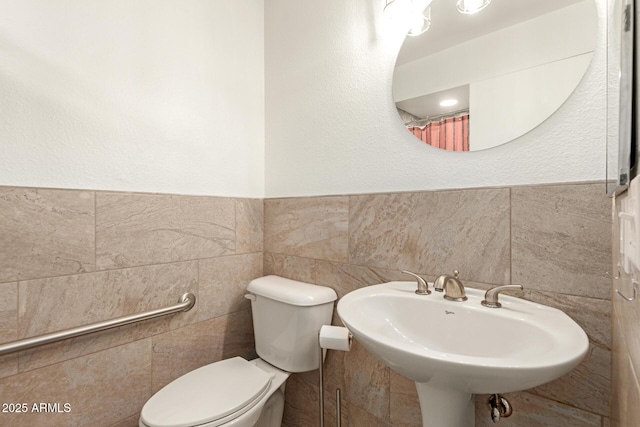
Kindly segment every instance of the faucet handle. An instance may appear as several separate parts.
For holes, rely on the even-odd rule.
[[[407,274],[413,276],[416,280],[417,286],[417,290],[414,292],[419,295],[428,295],[432,292],[428,289],[428,285],[427,283],[423,278],[416,274],[406,270],[403,270],[402,273]]]
[[[504,291],[515,290],[523,290],[523,285],[504,285],[492,288],[486,291],[484,300],[480,303],[484,306],[491,308],[499,308],[502,306],[498,301],[499,294]]]

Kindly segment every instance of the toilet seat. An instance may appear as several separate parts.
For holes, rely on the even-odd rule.
[[[269,390],[273,376],[242,358],[236,357],[210,364],[190,372],[172,382],[156,393],[144,406],[141,413],[141,422],[148,427],[189,427],[205,424],[209,427],[219,426],[245,413],[259,402]]]

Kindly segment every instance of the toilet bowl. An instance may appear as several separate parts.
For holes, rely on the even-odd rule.
[[[322,325],[331,323],[334,302],[338,297],[332,289],[275,276],[266,276],[252,281],[249,285],[247,298],[251,300],[256,350],[259,358],[249,361],[237,356],[207,365],[190,372],[175,380],[160,390],[146,402],[140,414],[139,427],[281,427],[285,384],[290,373],[311,371],[318,368],[320,359],[318,341],[318,332]]]
[[[284,384],[290,374],[272,366],[260,359],[249,361],[239,357],[235,357],[201,367],[184,375],[166,386],[153,396],[145,405],[141,413],[139,427],[185,427],[190,426],[215,427],[219,426],[248,427],[274,425],[271,421],[275,416],[279,426],[284,404]]]

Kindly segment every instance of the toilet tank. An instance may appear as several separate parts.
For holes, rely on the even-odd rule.
[[[297,281],[271,275],[252,280],[247,288],[251,302],[256,350],[259,357],[277,368],[293,373],[313,370],[319,367],[319,353],[318,334],[322,325],[331,325],[334,303],[337,298],[335,291],[330,288]]]

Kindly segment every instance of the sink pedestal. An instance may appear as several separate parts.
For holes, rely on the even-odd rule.
[[[428,383],[415,382],[419,398],[422,416],[423,427],[473,427],[475,424],[475,411],[473,395],[468,393],[459,391],[442,388]]]

